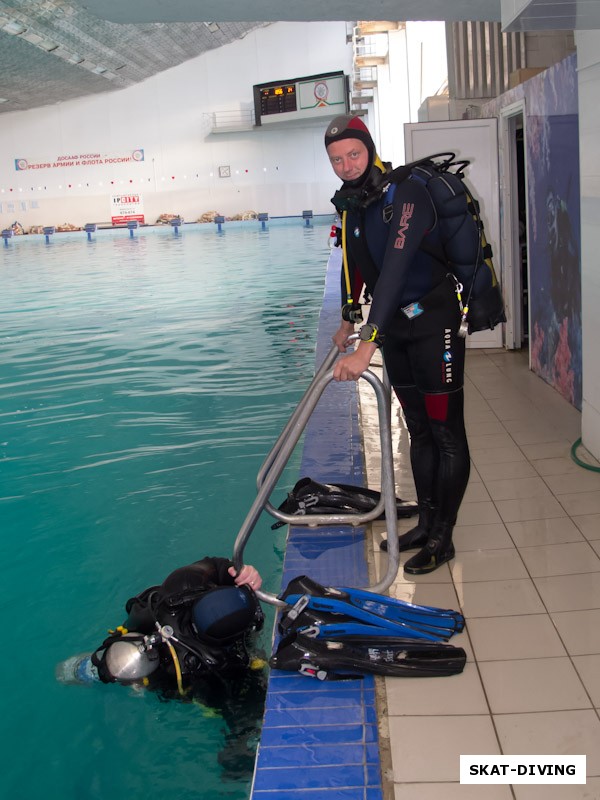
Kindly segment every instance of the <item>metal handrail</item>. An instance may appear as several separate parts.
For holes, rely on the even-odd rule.
[[[295,424],[302,411],[305,400],[312,392],[315,385],[333,365],[339,353],[337,346],[334,345],[326,356],[321,365],[315,374],[309,386],[298,404],[271,450],[265,459],[257,475],[257,489],[260,489],[277,454],[286,440],[290,431]],[[275,516],[275,510],[270,503],[266,503],[265,509]]]
[[[381,496],[376,508],[365,514],[341,514],[311,515],[310,518],[284,514],[269,503],[269,498],[286,465],[324,390],[333,379],[332,365],[339,352],[335,346],[327,356],[262,466],[257,479],[257,495],[244,521],[234,544],[233,561],[237,571],[242,568],[244,548],[263,510],[267,510],[282,521],[298,526],[341,525],[359,525],[371,521],[384,512],[387,527],[388,549],[388,560],[387,571],[382,580],[365,588],[374,592],[383,592],[392,584],[398,572],[399,559],[395,486],[391,431],[390,390],[368,369],[360,376],[374,388],[377,399],[381,446]],[[288,605],[276,596],[260,590],[257,595],[260,599],[273,605],[283,607]]]

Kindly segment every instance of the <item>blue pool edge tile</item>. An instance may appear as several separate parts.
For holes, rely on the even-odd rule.
[[[293,673],[271,671],[264,720],[250,796],[253,800],[309,800],[333,798],[359,800],[378,800],[383,797],[374,678],[366,675],[363,680],[323,682]],[[308,476],[323,483],[339,482],[364,485],[364,458],[358,415],[358,395],[355,381],[328,385],[307,426],[299,477]],[[365,528],[337,528],[313,529],[290,526],[283,568],[282,588],[294,577],[303,573],[326,585],[369,585],[368,570],[365,557]],[[329,259],[317,338],[316,365],[320,365],[332,346],[332,337],[339,325],[340,292],[339,287],[340,253],[334,249]]]

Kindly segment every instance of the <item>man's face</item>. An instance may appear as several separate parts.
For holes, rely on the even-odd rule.
[[[351,181],[356,180],[362,176],[369,166],[369,153],[365,144],[361,141],[357,139],[345,139],[332,143],[327,147],[327,151],[331,165],[336,175],[344,181]]]

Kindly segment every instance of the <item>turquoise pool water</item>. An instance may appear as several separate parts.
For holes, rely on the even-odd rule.
[[[70,686],[55,681],[55,664],[75,653],[93,650],[124,617],[125,600],[175,569],[205,555],[228,555],[254,497],[256,472],[313,374],[316,328],[323,295],[329,220],[310,228],[295,220],[260,229],[257,223],[226,227],[224,234],[187,225],[178,237],[171,231],[99,232],[90,243],[82,233],[16,240],[1,248],[0,479],[0,561],[3,573],[2,612],[4,635],[1,795],[16,800],[124,800],[132,797],[247,798],[251,765],[240,758],[236,775],[219,762],[227,741],[227,728],[221,716],[196,704],[162,701],[155,695],[118,686]],[[260,567],[268,591],[278,591],[285,529],[272,533],[268,515],[263,515],[245,551],[246,560]],[[297,479],[297,462],[291,462],[280,483],[281,493]],[[271,624],[266,622],[264,644],[268,650]]]

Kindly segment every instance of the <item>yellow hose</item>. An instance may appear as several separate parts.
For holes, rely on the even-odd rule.
[[[174,665],[176,673],[178,691],[181,696],[185,696],[186,692],[183,687],[182,676],[180,664],[178,659],[177,654],[173,646],[170,641],[164,640],[170,652]]]

